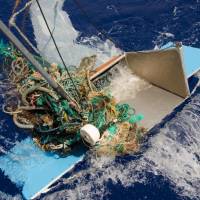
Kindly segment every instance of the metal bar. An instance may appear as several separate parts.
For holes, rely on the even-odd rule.
[[[26,48],[15,36],[0,19],[0,29],[6,36],[16,47],[17,49],[21,51],[21,52],[24,56],[35,68],[44,78],[55,91],[62,97],[69,100],[68,94],[66,92],[63,88],[63,87],[58,84],[57,82],[52,79],[48,73],[44,70],[40,64],[34,57]]]

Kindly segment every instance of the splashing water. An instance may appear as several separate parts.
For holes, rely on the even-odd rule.
[[[137,94],[138,93],[142,90],[144,90],[152,86],[146,81],[142,79],[136,75],[127,67],[122,65],[123,64],[118,64],[118,66],[114,66],[117,68],[117,71],[113,71],[109,79],[110,79],[110,84],[109,89],[111,93],[116,99],[119,102],[126,101],[126,100],[135,98]]]
[[[114,44],[109,41],[103,42],[98,38],[94,36],[90,38],[83,38],[82,41],[84,42],[87,40],[91,45],[91,46],[88,46],[76,43],[76,40],[79,34],[73,27],[69,17],[66,12],[62,10],[62,5],[63,7],[64,0],[44,0],[40,2],[41,6],[46,17],[51,30],[55,38],[62,55],[63,55],[66,64],[71,65],[78,65],[83,57],[90,56],[96,53],[98,57],[97,61],[97,65],[103,62],[113,56],[122,52],[114,46]],[[41,53],[42,56],[50,62],[55,62],[60,63],[60,60],[54,46],[53,41],[48,38],[50,38],[49,33],[41,14],[35,2],[33,2],[30,9],[31,15],[32,24],[33,24],[34,33],[37,43],[37,47]],[[96,46],[92,46],[94,40],[97,42]]]

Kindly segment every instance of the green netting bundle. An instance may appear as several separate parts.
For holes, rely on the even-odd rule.
[[[11,106],[5,105],[4,110],[13,116],[14,123],[21,128],[29,128],[33,129],[33,139],[38,146],[47,151],[51,151],[63,154],[68,154],[75,146],[83,144],[80,135],[80,128],[86,124],[91,124],[95,126],[99,129],[102,139],[97,145],[99,150],[105,152],[104,146],[111,151],[121,153],[136,147],[141,139],[140,137],[145,130],[137,127],[137,123],[143,119],[143,115],[136,115],[134,109],[127,104],[120,104],[115,102],[115,99],[101,88],[96,88],[89,78],[89,71],[82,67],[81,70],[74,67],[70,68],[72,79],[68,76],[64,68],[54,63],[50,64],[39,57],[37,58],[51,77],[55,80],[64,88],[68,95],[68,99],[62,99],[49,85],[39,73],[35,71],[31,64],[27,62],[25,58],[12,47],[1,42],[0,45],[0,54],[6,58],[10,57],[10,63],[6,63],[12,67],[9,77],[12,83],[15,84],[20,96],[18,105],[15,109]],[[79,92],[79,97],[72,83],[72,80],[76,86]],[[131,145],[129,141],[132,141]]]

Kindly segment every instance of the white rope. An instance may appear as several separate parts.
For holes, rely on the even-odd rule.
[[[9,21],[9,25],[15,28],[20,35],[27,43],[36,53],[40,54],[40,53],[37,48],[35,48],[33,44],[30,41],[24,34],[16,24],[16,20],[17,16],[28,8],[28,6],[30,6],[33,1],[34,0],[31,0],[27,3],[26,3],[24,7],[18,11],[14,13],[11,17]]]

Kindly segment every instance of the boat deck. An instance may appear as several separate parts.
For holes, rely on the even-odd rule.
[[[155,124],[159,123],[165,115],[169,114],[174,108],[184,100],[183,98],[176,95],[163,89],[157,87],[153,85],[139,92],[135,98],[131,99],[131,98],[124,101],[123,100],[123,104],[125,102],[129,104],[135,108],[137,114],[141,113],[142,114],[144,115],[144,119],[141,121],[141,125],[148,129],[152,128]]]

